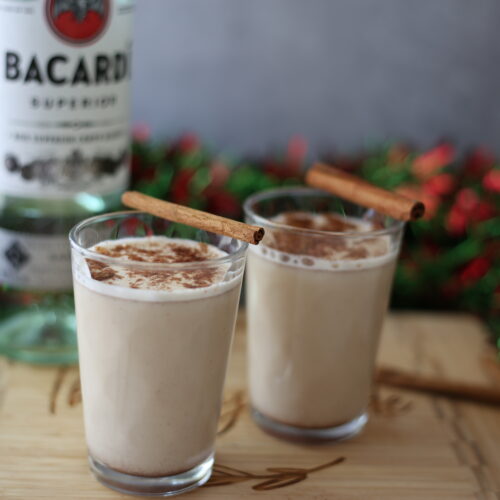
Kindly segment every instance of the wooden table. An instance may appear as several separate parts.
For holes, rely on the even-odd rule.
[[[270,437],[255,426],[241,402],[245,389],[244,325],[241,317],[235,339],[226,391],[228,398],[224,408],[223,432],[218,439],[216,460],[218,464],[250,473],[243,481],[229,484],[202,488],[189,494],[191,498],[209,499],[250,498],[378,499],[382,500],[399,499],[500,499],[500,409],[389,388],[379,389],[379,398],[366,429],[360,436],[344,443],[317,446],[293,444]],[[0,384],[5,390],[0,416],[0,499],[105,499],[130,498],[106,489],[93,479],[87,465],[76,369],[34,368],[18,363],[4,363]],[[387,365],[423,374],[432,374],[456,381],[467,381],[493,385],[500,383],[500,371],[494,360],[494,350],[486,346],[485,333],[480,323],[468,316],[417,314],[393,314],[386,321],[379,361]],[[299,477],[301,481],[285,487],[260,491],[253,488],[264,481],[251,475],[274,474],[276,483]],[[345,462],[314,472],[266,472],[267,467],[309,469],[344,456]],[[228,473],[232,482],[239,473],[232,470]],[[225,470],[219,469],[215,477],[220,480]]]

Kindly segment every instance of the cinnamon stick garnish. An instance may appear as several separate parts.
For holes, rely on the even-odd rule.
[[[306,174],[306,183],[311,186],[322,189],[359,205],[367,207],[394,218],[405,221],[416,220],[424,215],[425,207],[423,203],[417,200],[413,200],[402,195],[375,186],[353,175],[347,173],[337,168],[320,163],[316,163]]]
[[[253,244],[258,244],[262,239],[264,235],[264,229],[260,227],[246,224],[202,211],[165,201],[134,191],[127,191],[122,196],[122,200],[123,204],[131,208],[137,209],[171,221],[187,225],[207,231],[227,236]]]
[[[422,392],[430,393],[450,398],[467,400],[475,402],[493,405],[500,405],[500,391],[499,389],[480,386],[476,384],[458,383],[432,377],[411,374],[391,368],[381,367],[376,372],[376,382],[385,385]]]

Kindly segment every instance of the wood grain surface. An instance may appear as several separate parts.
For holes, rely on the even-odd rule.
[[[214,499],[253,498],[293,499],[297,498],[350,500],[355,499],[385,500],[400,499],[472,499],[481,500],[500,499],[500,409],[379,386],[369,422],[364,432],[350,441],[331,445],[314,446],[293,444],[270,437],[254,425],[242,403],[245,396],[245,353],[244,318],[241,314],[234,343],[226,389],[225,414],[218,439],[216,461],[220,471],[242,471],[254,476],[266,476],[268,468],[309,470],[345,456],[343,463],[306,473],[300,481],[278,489],[253,490],[262,480],[252,478],[228,484],[202,488],[186,495],[186,498]],[[95,481],[88,470],[79,397],[77,368],[36,368],[3,360],[0,367],[0,499],[27,499],[107,499],[130,498],[107,489]],[[425,314],[398,314],[387,317],[379,359],[380,364],[420,374],[493,386],[500,384],[500,373],[493,348],[487,345],[485,331],[480,323],[468,316]]]

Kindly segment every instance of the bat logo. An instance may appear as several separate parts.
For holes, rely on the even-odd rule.
[[[46,0],[46,13],[49,24],[56,35],[60,38],[69,43],[78,45],[85,44],[93,41],[100,36],[106,27],[109,16],[109,6],[110,0]]]
[[[61,14],[65,12],[71,12],[79,23],[82,23],[85,19],[89,11],[93,11],[104,17],[104,2],[101,0],[55,0],[53,6],[53,17],[56,18]]]

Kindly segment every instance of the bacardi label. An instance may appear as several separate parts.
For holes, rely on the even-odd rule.
[[[28,290],[65,291],[71,290],[72,284],[70,253],[67,235],[34,235],[0,228],[0,283],[16,288]]]
[[[105,194],[124,189],[128,180],[129,134],[129,89],[131,65],[132,0],[0,0],[0,193],[18,196],[42,198],[67,198],[79,192]]]

